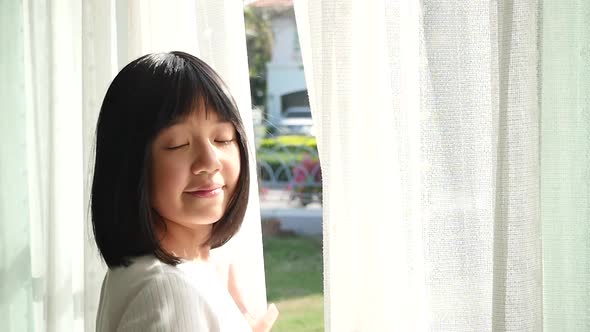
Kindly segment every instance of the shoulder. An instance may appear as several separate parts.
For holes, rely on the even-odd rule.
[[[136,297],[141,297],[143,293],[154,297],[154,301],[160,298],[171,298],[169,297],[180,298],[189,300],[196,299],[202,299],[202,294],[198,287],[196,287],[195,283],[186,276],[181,273],[165,271],[158,274],[151,275],[149,279],[147,279],[139,289]]]
[[[142,272],[142,283],[137,289],[136,295],[128,302],[118,326],[118,331],[203,331],[216,330],[216,321],[210,306],[204,297],[203,293],[195,282],[184,273],[176,268],[165,265],[167,264],[151,266],[146,270],[145,266],[141,266],[141,261],[134,269],[127,272],[134,274]]]

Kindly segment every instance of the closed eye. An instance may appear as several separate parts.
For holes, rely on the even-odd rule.
[[[181,145],[170,147],[165,148],[168,150],[175,150],[181,148],[185,146],[188,146],[188,143],[186,143]]]
[[[228,145],[232,143],[235,139],[231,138],[233,139],[225,140],[215,140],[215,142],[223,145]]]

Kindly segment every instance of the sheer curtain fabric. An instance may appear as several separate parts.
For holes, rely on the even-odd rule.
[[[581,1],[534,0],[496,1],[399,1],[303,0],[294,2],[313,116],[317,129],[324,185],[324,232],[325,320],[327,331],[585,331],[590,328],[590,226],[590,163],[589,66],[588,5]]]
[[[173,6],[169,1],[103,0],[78,1],[68,0],[46,1],[1,1],[0,40],[0,70],[3,78],[0,83],[0,237],[0,320],[3,331],[93,331],[101,283],[105,269],[92,238],[88,204],[92,170],[94,131],[97,115],[108,85],[122,66],[139,56],[149,52],[183,50],[201,57],[218,71],[229,86],[239,106],[253,147],[250,101],[242,3],[235,1],[205,0],[175,2]],[[242,232],[216,255],[233,265],[240,282],[247,284],[245,297],[256,312],[266,310],[256,171],[252,173],[251,202]],[[252,168],[256,162],[252,151]]]

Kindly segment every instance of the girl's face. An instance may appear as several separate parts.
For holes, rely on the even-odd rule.
[[[155,139],[151,148],[152,155],[151,182],[151,204],[166,224],[172,223],[195,229],[202,225],[211,225],[221,218],[235,189],[240,171],[240,156],[236,131],[232,123],[221,121],[216,112],[200,109],[171,126],[161,131]]]

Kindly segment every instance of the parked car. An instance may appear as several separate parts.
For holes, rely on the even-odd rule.
[[[313,123],[310,108],[308,107],[289,107],[285,112],[283,116],[279,122],[276,134],[281,135],[307,135],[314,136]]]

